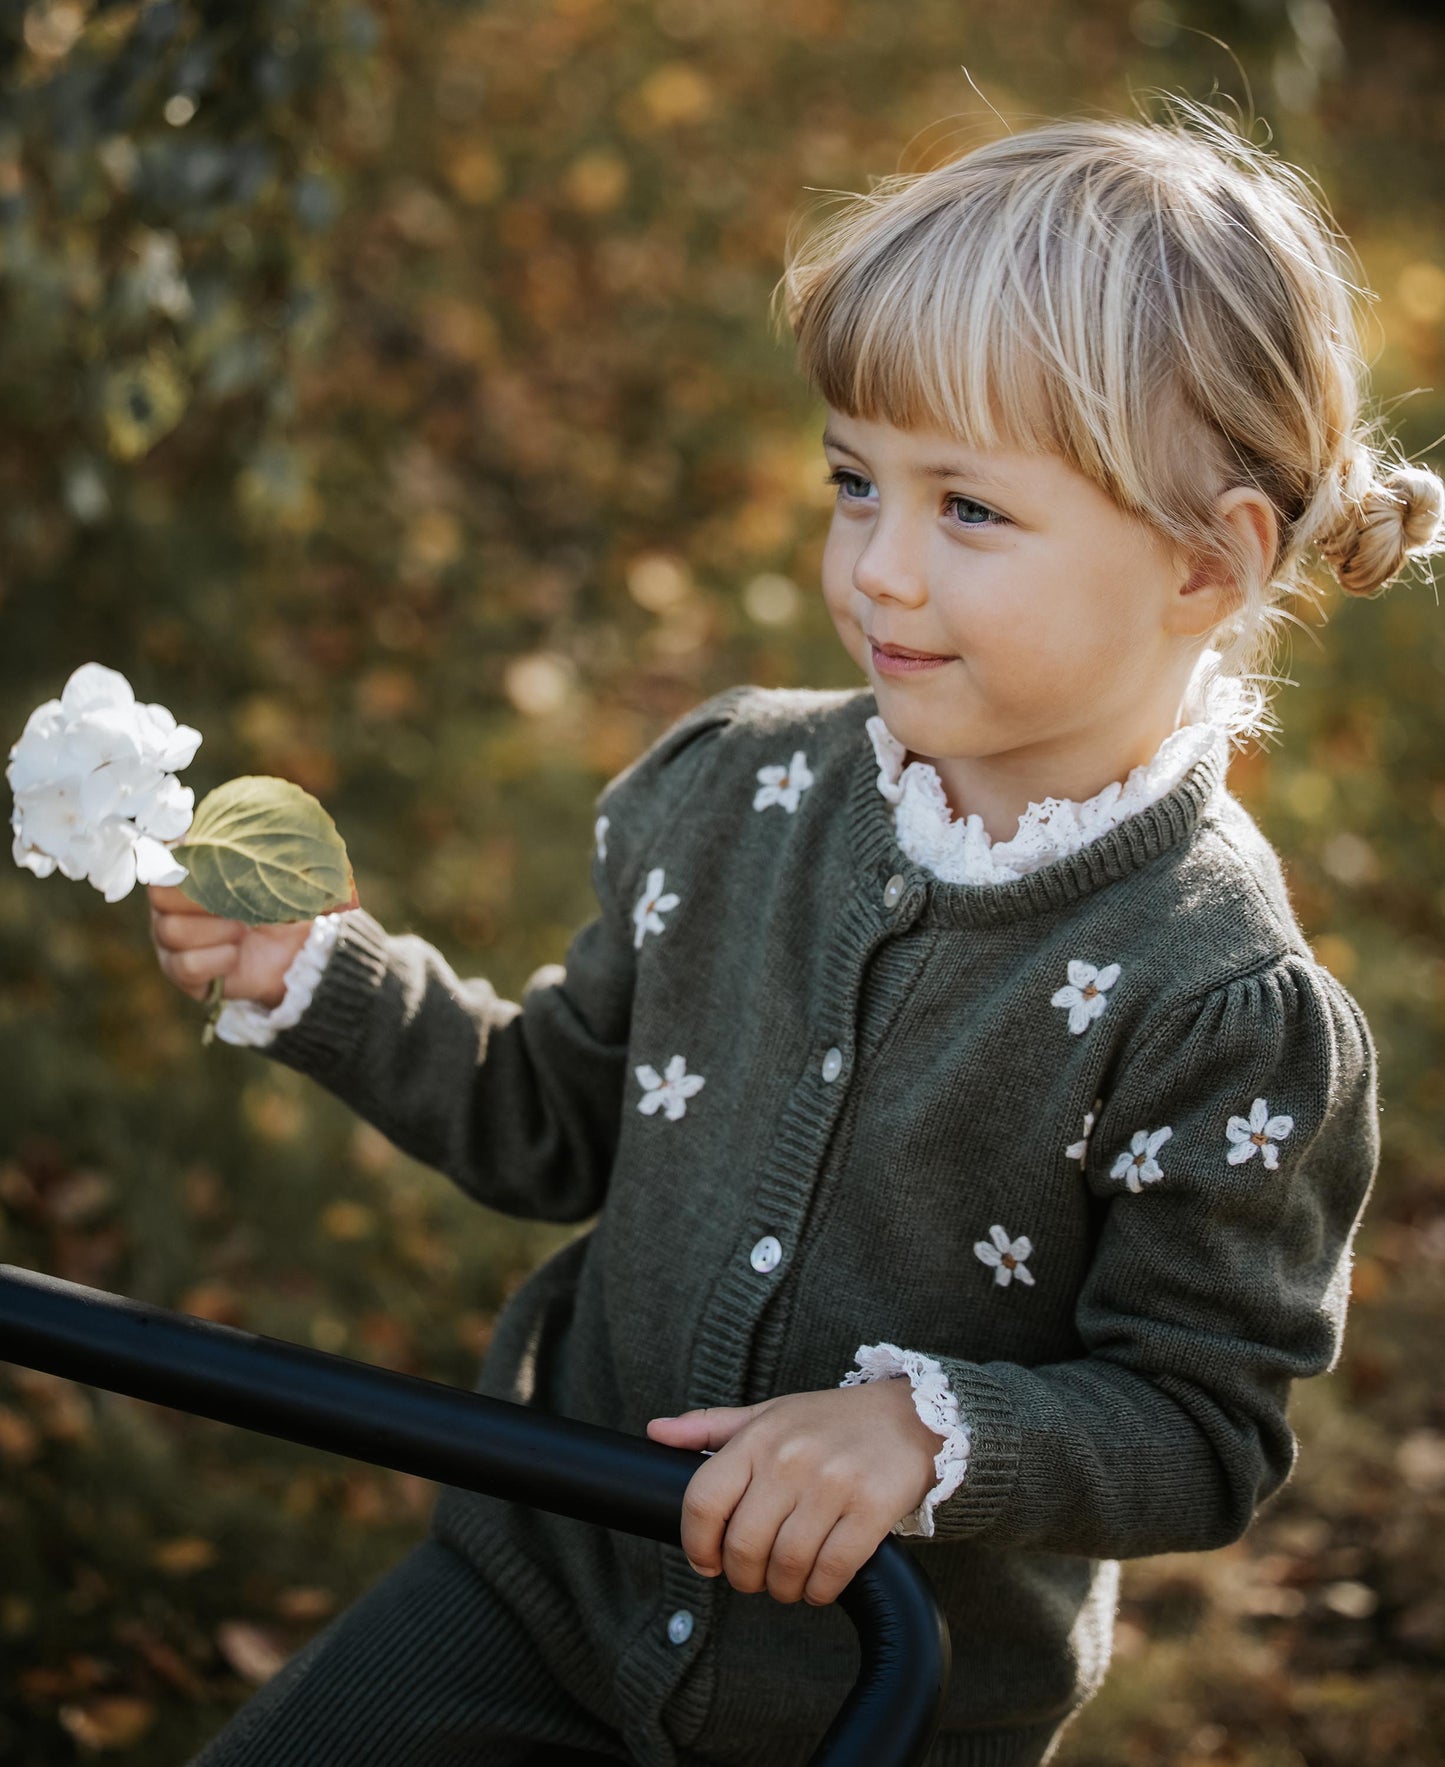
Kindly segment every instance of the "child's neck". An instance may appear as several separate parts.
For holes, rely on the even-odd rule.
[[[1080,745],[1072,738],[1067,745],[1010,750],[1002,754],[978,757],[934,757],[908,752],[904,761],[926,760],[937,770],[949,807],[958,820],[977,814],[994,844],[1012,839],[1028,806],[1050,797],[1080,802],[1092,798],[1115,780],[1122,782],[1135,767],[1148,763],[1177,724],[1161,719],[1157,725],[1123,735],[1106,735],[1095,744]]]

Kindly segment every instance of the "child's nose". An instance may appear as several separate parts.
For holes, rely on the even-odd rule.
[[[886,527],[881,520],[875,526],[853,566],[853,582],[858,591],[874,601],[890,601],[911,607],[920,606],[927,598],[927,579],[922,549],[912,543],[894,527]]]

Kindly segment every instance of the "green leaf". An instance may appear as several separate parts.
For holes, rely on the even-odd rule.
[[[354,882],[347,851],[330,815],[314,797],[292,782],[269,776],[239,776],[209,792],[197,808],[185,842],[171,849],[190,874],[178,886],[209,913],[254,925],[277,924],[355,906]]]

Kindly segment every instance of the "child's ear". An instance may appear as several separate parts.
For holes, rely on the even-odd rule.
[[[1171,597],[1169,628],[1180,635],[1205,636],[1236,611],[1243,597],[1243,587],[1224,556],[1198,559]],[[1218,518],[1231,537],[1236,557],[1244,561],[1252,581],[1266,583],[1271,573],[1278,541],[1278,518],[1269,498],[1252,486],[1235,486],[1221,494],[1215,503]]]

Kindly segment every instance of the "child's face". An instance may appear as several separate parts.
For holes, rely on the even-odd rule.
[[[845,647],[869,679],[888,729],[914,754],[931,758],[1011,758],[1055,772],[1057,795],[1080,795],[1076,780],[1104,768],[1095,791],[1123,765],[1139,764],[1171,728],[1200,642],[1179,629],[1179,588],[1186,574],[1161,538],[1130,517],[1062,458],[1001,451],[978,454],[944,434],[852,418],[830,409],[824,451],[840,482],[822,567],[825,600]],[[874,648],[892,645],[944,656],[944,663],[905,671]]]

